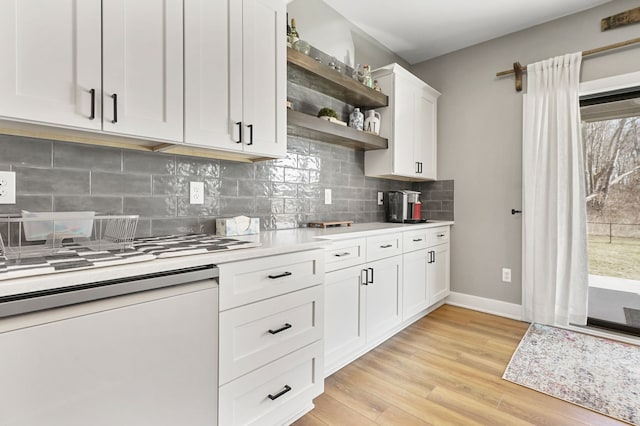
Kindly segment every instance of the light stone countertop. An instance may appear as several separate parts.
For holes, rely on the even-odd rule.
[[[220,264],[313,249],[323,248],[331,244],[331,240],[364,237],[389,233],[452,225],[453,221],[443,221],[420,224],[372,223],[355,224],[349,227],[337,227],[324,229],[312,228],[303,228],[269,231],[265,231],[258,235],[232,238],[262,243],[260,247],[214,252],[203,254],[157,259],[144,262],[126,264],[101,268],[54,273],[0,281],[0,297],[8,296],[66,287],[76,285],[122,278],[165,271],[175,269],[186,268],[210,264]]]

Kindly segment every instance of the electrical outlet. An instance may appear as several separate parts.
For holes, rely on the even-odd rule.
[[[190,204],[204,204],[204,182],[192,181],[194,182],[190,182]]]
[[[378,192],[377,193],[377,204],[379,205],[383,205],[384,197],[384,193],[380,191]]]
[[[330,189],[325,189],[325,193],[324,202],[325,205],[329,205],[332,204],[332,190]]]
[[[7,171],[0,171],[0,204],[16,204],[16,173]]]
[[[511,281],[511,269],[509,268],[502,268],[502,281],[506,283],[510,283]]]

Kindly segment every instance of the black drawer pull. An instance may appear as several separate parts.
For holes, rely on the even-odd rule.
[[[277,275],[268,275],[268,278],[273,279],[277,279],[282,278],[287,276],[291,276],[293,274],[290,272],[284,272],[284,273]]]
[[[270,394],[268,396],[269,399],[274,400],[275,400],[293,389],[290,386],[286,385],[285,385],[283,390],[274,395]]]
[[[273,335],[277,334],[288,329],[292,328],[292,325],[288,323],[285,323],[284,326],[278,329],[274,330],[269,329],[268,332]]]
[[[437,236],[438,238],[445,237],[446,234],[442,233],[444,234],[437,234]]]
[[[92,120],[96,119],[95,118],[95,114],[96,96],[96,90],[94,89],[90,89],[91,101],[91,110],[89,119]]]
[[[380,246],[380,248],[390,248],[394,246],[391,244],[388,244]]]
[[[117,97],[117,94],[112,94],[113,104],[113,117],[112,122],[113,124],[117,123],[118,119]]]
[[[238,133],[239,139],[236,141],[234,142],[238,143],[242,143],[243,142],[242,137],[242,122],[240,121],[241,122],[237,122],[234,124],[238,126]]]
[[[418,239],[413,239],[413,242],[419,242],[424,240],[421,238],[416,238]]]
[[[350,252],[344,252],[340,253],[334,254],[335,257],[340,257],[347,256],[351,254]]]
[[[251,124],[247,126],[249,129],[249,143],[248,141],[247,145],[253,145],[253,124]]]

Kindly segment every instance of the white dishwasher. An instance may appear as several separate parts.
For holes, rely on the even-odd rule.
[[[217,425],[218,307],[217,269],[213,264],[202,267],[171,271],[24,295],[0,298],[0,422],[1,426],[80,426]]]

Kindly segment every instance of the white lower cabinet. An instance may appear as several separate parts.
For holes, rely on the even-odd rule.
[[[218,265],[220,272],[220,284],[219,425],[278,425],[290,423],[314,407],[311,400],[323,392],[324,353],[323,348],[324,324],[324,250],[318,249]]]
[[[421,228],[400,233],[386,234],[356,239],[337,240],[326,250],[325,305],[324,351],[325,355],[325,377],[331,374],[376,346],[433,309],[449,294],[449,225],[432,228]]]
[[[389,332],[402,322],[401,306],[402,294],[402,255],[389,258],[366,264],[366,273],[368,280],[366,287],[366,334],[368,343],[373,343],[385,338]]]
[[[403,254],[403,265],[405,278],[403,284],[403,320],[406,320],[419,313],[430,305],[430,292],[427,283],[427,266],[429,259],[429,252],[425,249],[423,249]]]
[[[325,280],[325,359],[327,370],[336,370],[335,366],[340,366],[349,361],[352,354],[357,353],[366,346],[365,328],[365,291],[366,287],[362,285],[362,266],[356,266],[327,273]]]

